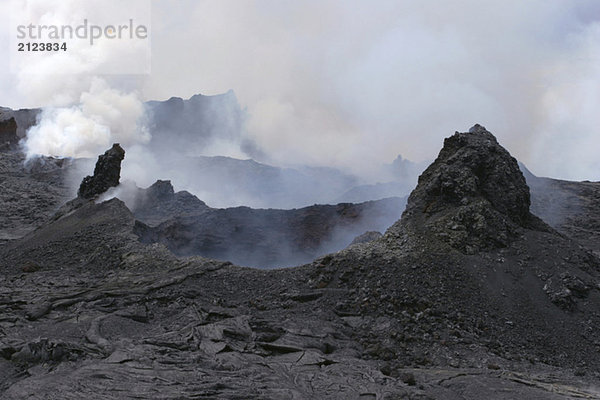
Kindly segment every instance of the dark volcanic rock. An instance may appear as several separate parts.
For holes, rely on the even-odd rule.
[[[46,157],[40,157],[32,159],[26,162],[25,155],[17,151],[0,151],[0,210],[0,244],[23,236],[51,218],[58,208],[75,194],[70,184],[72,176],[79,166],[71,160]]]
[[[205,203],[187,191],[180,191],[175,193],[170,181],[166,180],[159,180],[146,189],[139,189],[135,202],[131,207],[137,219],[149,226],[154,227],[168,220],[177,216],[196,215],[210,209]]]
[[[497,141],[495,137],[482,126],[476,125],[467,132],[457,134],[446,139],[437,159],[424,171],[415,190],[411,193],[403,219],[406,224],[424,225],[451,246],[464,252],[472,254],[481,249],[505,247],[517,236],[519,228],[530,227],[544,229],[544,224],[529,212],[530,200],[529,189],[516,161]]]
[[[150,202],[154,202],[165,201],[171,200],[175,195],[174,189],[170,181],[158,180],[152,185],[147,189],[146,193]]]
[[[120,178],[121,162],[124,158],[125,152],[119,144],[113,144],[112,148],[108,150],[102,155],[99,156],[95,167],[93,176],[87,176],[83,179],[78,192],[78,196],[85,199],[90,199],[98,195],[103,193],[110,188],[118,185]]]
[[[344,248],[359,234],[368,230],[383,230],[390,226],[400,215],[405,199],[393,198],[356,204],[342,203],[335,205],[315,205],[293,210],[254,209],[247,207],[238,207],[222,209],[211,208],[187,192],[174,193],[169,181],[159,181],[138,195],[139,200],[133,208],[137,220],[135,232],[143,243],[162,243],[179,256],[199,255],[233,262],[240,265],[263,267],[276,267],[296,265],[312,261],[315,257]]]
[[[316,260],[311,280],[313,287],[346,288],[354,291],[354,297],[342,302],[338,315],[351,316],[364,315],[381,316],[381,326],[363,327],[365,355],[403,365],[478,365],[490,369],[505,368],[503,363],[541,362],[563,368],[577,368],[582,365],[600,365],[595,354],[600,337],[591,327],[600,322],[599,307],[600,260],[589,251],[547,226],[529,212],[529,197],[524,179],[514,159],[501,147],[490,133],[477,126],[470,132],[457,134],[447,139],[439,157],[420,177],[418,186],[409,197],[407,208],[401,219],[389,229],[383,237],[361,246],[353,246],[334,255]]]
[[[17,127],[16,120],[12,117],[6,120],[0,121],[0,150],[5,149],[10,149],[16,147],[19,139],[17,135]]]
[[[16,124],[15,134],[17,138],[16,141],[17,141],[25,137],[27,130],[36,124],[37,118],[41,111],[40,109],[25,109],[13,110],[9,108],[0,107],[0,121],[8,122],[10,119],[14,119]],[[4,140],[0,140],[0,151],[1,149],[1,145]],[[12,127],[8,130],[12,132]]]
[[[368,231],[356,237],[351,243],[351,245],[363,243],[367,243],[377,239],[381,237],[382,235],[380,232],[376,231]]]
[[[575,182],[546,178],[536,177],[523,167],[528,184],[531,189],[532,204],[531,211],[560,232],[576,240],[584,246],[595,251],[600,257],[600,182]]]
[[[460,189],[469,202],[480,202],[492,220],[503,217],[515,228],[502,248],[495,243],[470,256],[450,246],[436,224],[444,215],[452,216],[465,204],[424,191],[430,181],[422,176],[410,211],[382,237],[320,258],[311,264],[290,269],[257,270],[199,257],[177,259],[160,244],[142,245],[134,235],[135,217],[118,198],[99,203],[79,199],[79,207],[69,209],[25,237],[0,247],[0,396],[4,399],[212,398],[217,399],[549,399],[598,398],[600,323],[600,262],[578,244],[552,230],[533,229],[524,207],[504,201],[477,182],[472,190]],[[177,212],[180,203],[167,182],[159,182],[146,193],[148,214],[165,204]],[[314,228],[324,223],[323,213],[311,208],[301,211]],[[469,167],[462,165],[452,187],[469,187],[462,179],[473,178]],[[327,211],[356,215],[356,209],[343,204]],[[522,188],[508,167],[504,182],[515,182],[516,194]],[[428,213],[419,206],[431,200],[437,211]],[[242,209],[222,215],[252,215]],[[38,266],[25,274],[22,268],[33,262]],[[498,184],[499,191],[510,191],[511,184]],[[173,225],[179,231],[195,234],[181,225]],[[507,193],[516,201],[524,200],[523,196]],[[466,238],[476,241],[477,228]],[[225,227],[233,220],[221,219],[219,223]],[[478,145],[473,157],[486,148]],[[501,172],[488,175],[503,179]]]
[[[62,267],[79,265],[102,266],[106,267],[118,265],[121,255],[116,249],[126,245],[130,242],[135,241],[135,236],[131,233],[134,223],[134,217],[123,202],[115,198],[98,204],[91,201],[84,201],[75,205],[68,203],[60,209],[51,222],[43,225],[20,240],[13,241],[0,248],[0,267],[6,267],[13,266],[20,269],[27,268],[33,263],[37,264],[37,269]]]

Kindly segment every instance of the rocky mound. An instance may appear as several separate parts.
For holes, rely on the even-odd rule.
[[[588,250],[550,228],[530,213],[528,188],[515,160],[499,145],[494,137],[480,126],[475,126],[470,132],[458,133],[446,140],[438,158],[421,176],[417,187],[410,196],[402,219],[392,226],[382,238],[363,245],[358,245],[315,263],[312,281],[314,286],[347,288],[356,293],[339,305],[341,313],[349,315],[378,315],[390,325],[376,333],[369,327],[361,335],[374,358],[388,360],[392,371],[396,365],[484,365],[493,359],[493,365],[516,365],[525,360],[533,364],[543,363],[576,369],[584,365],[599,364],[594,352],[600,337],[591,327],[600,321],[596,311],[600,304],[600,260]]]
[[[71,160],[58,159],[47,157],[40,157],[25,163],[25,157],[22,153],[15,151],[0,152],[0,210],[0,245],[5,241],[17,239],[48,221],[61,206],[74,195],[74,189],[70,184],[72,172],[77,168]]]
[[[505,247],[517,237],[520,228],[550,229],[529,212],[530,200],[529,189],[516,161],[497,141],[495,137],[482,126],[476,125],[467,132],[457,134],[444,140],[444,145],[437,158],[420,176],[418,185],[409,197],[406,210],[403,215],[403,223],[432,231],[440,238],[452,246],[468,254],[473,254],[480,250]]]
[[[93,176],[87,176],[83,179],[78,192],[78,196],[85,199],[91,199],[105,192],[110,188],[118,185],[120,178],[121,162],[125,156],[125,152],[119,144],[113,144],[112,148],[106,151],[104,154],[99,156],[95,167]]]
[[[13,241],[0,248],[0,267],[12,267],[16,270],[27,269],[27,265],[36,265],[36,269],[52,270],[64,268],[112,268],[120,264],[123,253],[136,246],[136,238],[132,233],[134,218],[123,202],[117,199],[113,199],[96,205],[93,201],[69,203],[61,208],[50,223],[43,225],[20,240]]]
[[[193,215],[198,215],[210,209],[205,203],[187,191],[178,191],[176,194],[170,181],[159,180],[146,189],[137,189],[135,192],[135,197],[131,203],[131,208],[138,220],[149,227],[155,227],[172,218]]]

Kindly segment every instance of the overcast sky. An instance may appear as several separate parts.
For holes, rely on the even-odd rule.
[[[222,93],[232,88],[250,116],[246,129],[276,164],[300,163],[341,166],[366,171],[373,163],[390,162],[399,154],[417,161],[434,158],[441,147],[443,138],[478,123],[488,127],[508,150],[537,174],[563,178],[600,180],[600,1],[534,0],[344,1],[156,0],[152,2],[151,71],[149,75],[104,77],[114,87],[124,92],[134,91],[144,100]],[[18,75],[9,74],[5,56],[0,81],[0,104],[15,108],[50,104],[50,96],[61,90],[71,91],[74,99],[82,89],[76,83],[61,83],[38,90],[44,84],[26,85]],[[1,51],[8,53],[7,32],[3,32]]]

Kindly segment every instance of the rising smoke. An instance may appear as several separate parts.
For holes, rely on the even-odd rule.
[[[85,39],[65,41],[65,50],[39,52],[27,51],[17,52],[17,41],[39,42],[33,37],[23,38],[17,34],[19,27],[33,26],[47,30],[49,26],[67,27],[86,35],[91,33],[77,30],[89,22],[87,18],[93,17],[98,22],[116,23],[130,16],[139,16],[142,20],[147,17],[143,11],[137,11],[136,7],[148,2],[133,0],[125,5],[111,0],[94,0],[86,1],[66,0],[58,3],[30,0],[10,3],[8,13],[13,21],[9,24],[11,39],[10,63],[15,76],[15,84],[22,97],[31,105],[43,107],[35,126],[30,129],[22,145],[28,159],[39,155],[69,157],[93,157],[102,152],[114,142],[119,142],[126,146],[140,145],[148,142],[150,136],[144,124],[144,106],[137,91],[120,87],[118,75],[109,75],[116,71],[124,73],[134,70],[141,61],[131,61],[131,55],[144,56],[144,43],[140,41],[110,40],[99,40],[92,45]]]
[[[416,161],[434,158],[443,138],[456,130],[466,130],[478,121],[498,136],[500,141],[536,174],[575,179],[600,179],[595,151],[598,146],[599,75],[599,1],[528,0],[490,1],[355,1],[224,1],[180,1],[177,8],[157,0],[153,14],[168,15],[154,24],[162,32],[153,43],[162,56],[154,58],[153,79],[144,83],[144,92],[152,98],[187,97],[199,90],[209,93],[221,93],[232,87],[249,113],[248,132],[276,164],[287,163],[333,165],[364,175],[374,175],[371,166],[391,161],[399,154]]]
[[[45,107],[23,146],[29,158],[37,154],[76,157],[94,157],[118,141],[128,150],[121,177],[147,187],[156,179],[172,179],[176,189],[189,189],[212,206],[251,205],[255,207],[307,205],[327,188],[342,194],[334,185],[317,186],[313,193],[296,172],[268,171],[277,174],[291,173],[276,189],[245,177],[245,170],[263,167],[248,163],[233,172],[257,191],[241,191],[238,182],[215,175],[199,186],[199,155],[253,156],[279,166],[302,165],[335,167],[355,176],[348,180],[356,184],[384,182],[393,178],[394,160],[399,154],[417,162],[434,158],[444,137],[456,130],[465,130],[478,121],[498,136],[501,143],[538,175],[575,179],[600,179],[598,158],[600,93],[600,3],[593,0],[567,2],[562,0],[434,1],[417,2],[381,0],[238,1],[154,0],[153,6],[151,75],[110,75],[94,72],[99,65],[117,67],[127,63],[128,52],[111,50],[98,40],[98,57],[45,57],[42,62],[21,64],[14,75],[2,74],[0,103],[9,106]],[[224,93],[233,88],[246,114],[237,134],[216,130],[209,141],[175,150],[168,147],[176,140],[165,140],[160,146],[152,148],[144,100]],[[93,1],[65,0],[51,5],[51,11],[31,18],[59,23],[78,23],[91,9]],[[135,209],[137,187],[129,182],[107,194],[121,197]],[[386,193],[397,188],[385,184],[360,187],[349,195],[362,196],[361,191]],[[343,229],[333,233],[329,252],[352,239]],[[43,1],[24,1],[28,13]],[[314,169],[308,177],[326,176],[325,170]],[[264,192],[271,202],[282,193],[281,203],[264,203]],[[176,130],[193,134],[195,125]],[[219,116],[237,123],[230,114]],[[219,188],[204,193],[202,187]]]
[[[122,93],[115,89],[109,87],[105,81],[98,78],[93,78],[89,91],[82,93],[78,104],[70,107],[48,107],[43,109],[37,124],[29,130],[23,145],[28,159],[38,155],[84,158],[94,157],[104,149],[109,148],[111,144],[117,142],[126,147],[147,143],[151,137],[143,123],[144,111],[143,104],[134,93]]]
[[[376,1],[206,1],[181,0],[176,2],[157,0],[153,3],[152,74],[145,77],[102,77],[107,83],[127,101],[132,111],[125,116],[126,126],[111,127],[113,108],[104,108],[107,114],[84,112],[83,93],[104,93],[93,89],[93,77],[78,75],[79,64],[31,66],[24,68],[68,71],[60,80],[17,75],[18,93],[3,77],[2,87],[9,87],[12,97],[1,100],[9,106],[20,96],[19,106],[73,106],[62,112],[46,110],[36,131],[42,133],[35,143],[54,142],[43,138],[47,134],[60,138],[64,145],[47,147],[30,143],[31,152],[77,154],[102,151],[108,135],[136,144],[141,158],[147,136],[143,129],[134,134],[119,129],[133,126],[140,110],[131,99],[139,92],[139,99],[165,99],[175,95],[186,98],[196,93],[223,93],[233,88],[248,113],[247,135],[264,153],[264,160],[279,165],[302,164],[336,166],[377,182],[381,163],[389,163],[399,154],[417,161],[434,158],[442,138],[455,130],[465,130],[477,121],[496,134],[504,145],[536,174],[575,179],[600,179],[596,154],[599,99],[600,4],[596,1],[565,2],[561,0],[425,2]],[[78,15],[87,2],[63,1],[53,14]],[[79,122],[83,145],[64,137],[68,120]],[[217,143],[212,150],[243,157],[238,144]]]

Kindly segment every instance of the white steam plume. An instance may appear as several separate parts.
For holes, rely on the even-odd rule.
[[[248,132],[275,164],[316,164],[344,167],[361,174],[370,174],[370,166],[391,161],[399,154],[416,161],[434,158],[444,137],[456,130],[465,130],[475,122],[484,124],[516,156],[536,174],[573,179],[600,179],[597,151],[600,146],[597,111],[599,107],[600,2],[596,0],[565,1],[561,0],[464,0],[456,1],[340,0],[273,1],[259,0],[177,1],[153,0],[152,75],[138,82],[143,100],[221,93],[233,88],[249,115]],[[22,100],[17,106],[71,105],[90,89],[90,79],[68,77],[56,79],[18,78]],[[15,105],[14,78],[4,74],[0,86],[0,105]],[[52,3],[57,15],[80,14],[87,1],[64,0]],[[63,70],[76,70],[80,64],[67,64]]]
[[[147,143],[150,138],[148,131],[144,126],[144,106],[137,90],[131,90],[137,83],[135,79],[128,79],[135,84],[122,85],[123,79],[115,73],[135,73],[137,67],[144,66],[147,41],[126,39],[98,39],[90,46],[91,31],[86,30],[91,26],[102,27],[116,26],[132,18],[136,19],[136,24],[149,19],[149,0],[134,0],[123,2],[112,0],[63,0],[57,3],[38,0],[12,1],[10,10],[11,18],[11,67],[15,75],[18,90],[28,106],[43,107],[36,124],[21,142],[28,159],[40,155],[66,157],[94,157],[105,150],[115,141],[125,146]],[[46,27],[45,32],[49,32],[51,27],[68,27],[82,35],[87,35],[87,39],[82,39],[78,36],[68,36],[56,43],[67,45],[66,50],[38,52],[17,52],[14,42],[19,26],[25,27],[22,31],[40,35],[39,27]],[[27,37],[18,41],[45,42]]]
[[[144,83],[146,94],[154,98],[187,97],[199,90],[215,94],[233,88],[250,115],[249,132],[275,163],[324,164],[341,166],[365,174],[373,164],[392,161],[398,153],[415,161],[434,158],[444,138],[456,130],[467,130],[474,122],[486,125],[511,152],[538,174],[580,179],[600,179],[595,149],[600,148],[598,87],[600,2],[596,0],[567,1],[561,0],[434,0],[418,1],[374,0],[239,1],[233,0],[207,1],[182,0],[176,3],[156,1],[154,13],[165,17],[156,22],[154,47],[153,78]]]
[[[99,78],[94,78],[89,91],[82,93],[78,105],[67,108],[44,108],[40,116],[38,123],[28,131],[26,140],[22,143],[28,158],[38,155],[74,157],[94,157],[108,147],[114,142],[118,142],[127,147],[131,145],[149,142],[150,136],[143,124],[144,107],[142,103],[134,93],[122,93],[115,89],[110,88],[107,83]]]

